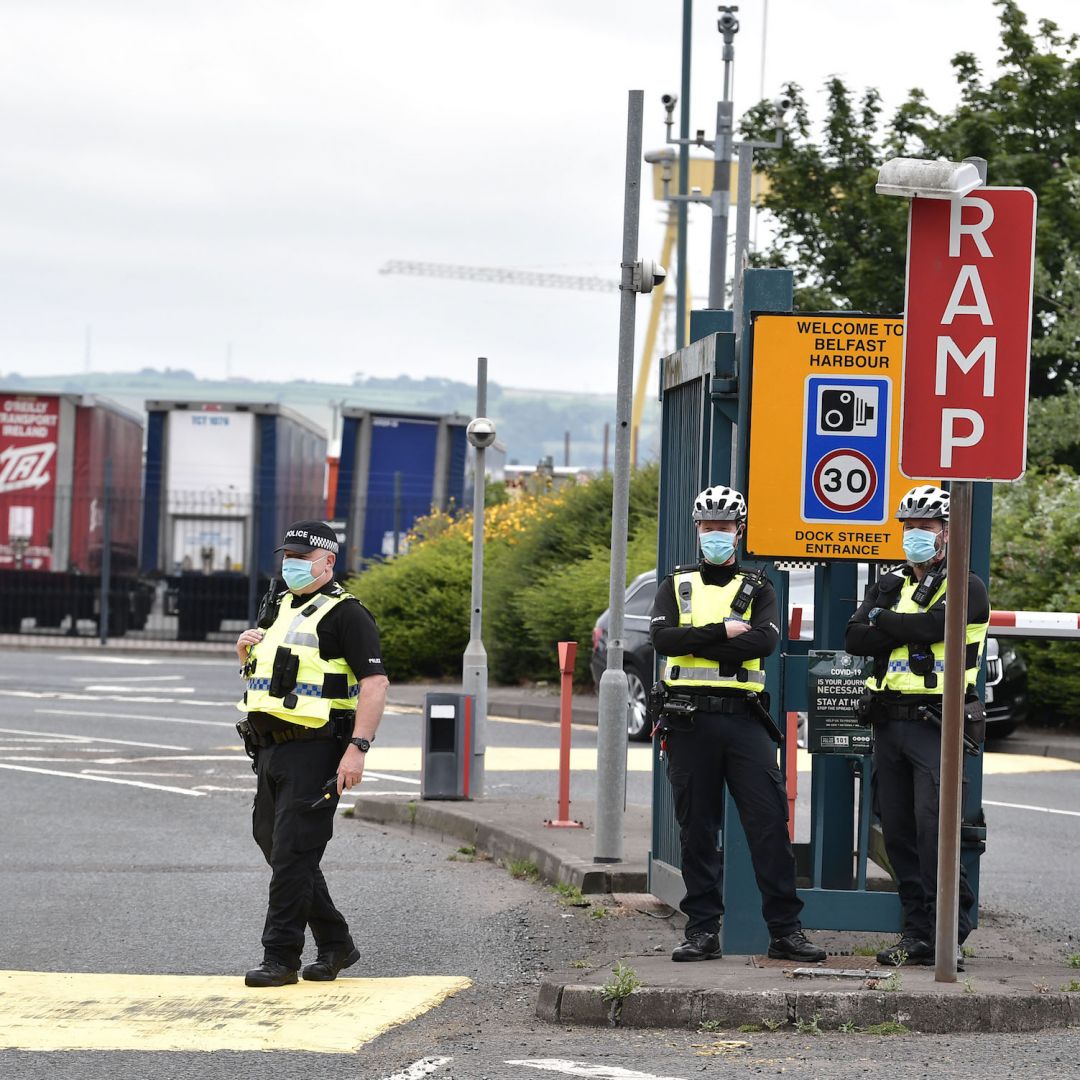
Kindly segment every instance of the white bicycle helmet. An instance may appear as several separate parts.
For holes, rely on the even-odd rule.
[[[694,501],[693,522],[710,521],[728,521],[745,522],[747,515],[747,504],[742,494],[734,489],[726,486],[712,486],[703,490]]]
[[[922,485],[911,489],[901,500],[897,512],[897,520],[902,521],[909,519],[940,519],[947,523],[949,519],[950,494],[935,485]]]

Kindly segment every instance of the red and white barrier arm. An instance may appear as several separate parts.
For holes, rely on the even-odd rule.
[[[993,610],[990,616],[990,635],[997,637],[1010,636],[1036,638],[1080,638],[1080,614],[1074,613],[1028,611],[1003,611]]]

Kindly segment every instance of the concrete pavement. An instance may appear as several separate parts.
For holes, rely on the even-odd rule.
[[[936,983],[933,968],[882,969],[866,951],[881,947],[886,935],[818,933],[813,938],[830,952],[825,963],[808,967],[761,957],[734,956],[707,963],[672,965],[668,939],[653,952],[622,957],[617,961],[633,971],[640,985],[621,998],[603,994],[604,985],[613,983],[612,965],[546,976],[539,987],[536,1012],[541,1019],[564,1024],[637,1027],[736,1028],[811,1030],[906,1030],[942,1033],[981,1031],[1015,1032],[1080,1025],[1080,972],[1035,939],[985,914],[972,940],[974,953],[955,984]],[[519,860],[535,864],[541,880],[578,886],[585,896],[611,892],[627,906],[641,908],[660,903],[645,896],[652,817],[647,807],[629,806],[624,821],[625,861],[616,865],[592,863],[594,806],[579,800],[571,804],[571,817],[583,822],[581,830],[545,826],[555,808],[552,799],[498,799],[474,801],[424,801],[403,796],[360,795],[353,813],[362,819],[439,833],[504,862]],[[558,721],[558,689],[554,686],[534,688],[490,687],[488,716]],[[1000,749],[1080,761],[1080,739],[1030,728],[1011,737]],[[435,684],[404,684],[391,688],[390,703],[395,708],[421,709],[427,691],[452,688]],[[596,723],[596,697],[574,696],[574,722]]]

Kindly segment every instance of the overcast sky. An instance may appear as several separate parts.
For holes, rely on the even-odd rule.
[[[627,90],[645,90],[645,147],[663,143],[661,92],[679,90],[682,0],[0,0],[0,375],[82,371],[88,325],[95,371],[173,366],[212,376],[232,375],[340,380],[356,374],[473,379],[477,354],[490,356],[490,378],[509,386],[615,392],[618,295],[381,276],[377,269],[390,258],[527,268],[617,278],[620,252]],[[998,35],[992,0],[910,0],[900,5],[861,0],[770,0],[762,80],[764,0],[740,4],[734,89],[736,115],[790,78],[804,86],[821,116],[823,81],[835,72],[856,89],[877,85],[891,110],[917,84],[940,110],[957,100],[948,59],[963,48],[994,65]],[[715,4],[695,0],[693,126],[713,130],[722,69]],[[695,295],[707,291],[708,210],[696,207],[691,222],[691,270]],[[1075,0],[1025,0],[1026,13],[1080,31]],[[647,189],[642,212],[642,254],[660,253],[660,209]]]

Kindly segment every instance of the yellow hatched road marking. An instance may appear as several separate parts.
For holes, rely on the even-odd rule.
[[[29,1050],[254,1051],[285,1050],[348,1054],[395,1026],[417,1018],[472,982],[460,976],[419,976],[395,978],[343,978],[327,983],[306,982],[279,988],[247,988],[239,976],[138,975],[0,971],[0,1048]]]

